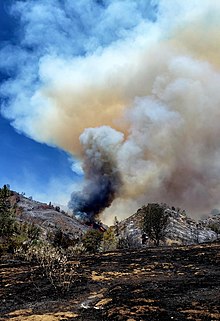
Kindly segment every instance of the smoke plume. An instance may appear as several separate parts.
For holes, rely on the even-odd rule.
[[[122,184],[121,177],[114,154],[116,153],[123,139],[123,135],[109,127],[104,127],[92,129],[86,129],[80,137],[80,142],[83,147],[85,182],[82,191],[73,193],[68,206],[73,209],[76,216],[80,217],[82,219],[93,221],[95,217],[107,207],[109,207],[114,199],[119,193]]]
[[[14,1],[10,12],[20,20],[20,29],[16,44],[8,43],[0,52],[0,67],[11,76],[1,85],[0,92],[5,99],[1,109],[4,116],[10,119],[13,125],[17,130],[38,141],[62,148],[78,158],[83,164],[85,179],[81,190],[72,194],[70,205],[78,215],[92,218],[102,212],[103,218],[107,223],[116,215],[120,218],[125,217],[147,202],[163,202],[184,208],[196,216],[220,206],[219,198],[220,192],[220,123],[220,65],[219,61],[220,49],[220,2],[216,0],[169,1],[95,0],[73,2],[69,0],[48,2],[47,1]]]

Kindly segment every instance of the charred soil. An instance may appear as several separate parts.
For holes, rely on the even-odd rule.
[[[81,257],[79,274],[68,294],[62,295],[56,291],[42,274],[40,268],[36,265],[17,260],[12,257],[2,257],[0,267],[0,300],[1,304],[0,315],[0,320],[23,321],[83,321],[102,321],[127,321],[160,320],[164,321],[173,320],[204,320],[209,321],[220,320],[220,286],[219,282],[220,276],[220,243],[214,243],[183,247],[169,247],[147,248],[139,250],[121,251]]]

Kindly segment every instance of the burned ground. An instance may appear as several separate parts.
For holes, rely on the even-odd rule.
[[[64,296],[56,292],[42,275],[38,267],[12,258],[5,258],[1,260],[1,268],[0,272],[1,282],[1,315],[0,320],[23,321],[52,321],[59,320],[90,321],[94,320],[99,321],[127,321],[160,320],[164,321],[173,320],[204,320],[208,321],[220,319],[219,303],[220,299],[220,286],[219,282],[220,276],[220,243],[182,247],[170,247],[148,248],[132,251],[122,251],[81,257],[79,276],[69,293]]]

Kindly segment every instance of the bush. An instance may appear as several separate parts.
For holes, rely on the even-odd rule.
[[[4,255],[7,251],[8,249],[8,245],[6,243],[0,242],[0,256]]]
[[[15,215],[18,210],[16,203],[12,205],[13,203],[11,197],[13,193],[8,186],[4,185],[0,190],[0,248],[1,246],[0,255],[7,252],[14,253],[16,249],[20,247],[25,243],[33,241],[38,239],[40,235],[41,231],[39,227],[33,224],[23,223],[18,223],[16,220],[16,215]]]
[[[83,237],[82,240],[83,245],[86,251],[92,253],[98,252],[99,248],[100,248],[103,237],[103,233],[98,230],[90,229],[92,230],[88,230]]]
[[[119,249],[136,249],[140,247],[140,243],[138,243],[138,241],[131,235],[127,234],[123,236],[121,236],[119,237],[117,247]]]
[[[72,263],[68,261],[67,257],[63,251],[53,247],[49,244],[40,243],[34,246],[32,245],[25,250],[21,249],[17,251],[17,255],[22,256],[26,260],[30,262],[36,262],[39,266],[43,273],[47,278],[56,291],[63,294],[69,291],[71,286],[73,285],[77,278],[78,272],[77,274],[77,269],[79,265],[79,262]]]
[[[220,223],[216,222],[213,222],[208,225],[208,227],[213,231],[216,233],[216,238],[219,239],[220,231]]]
[[[73,246],[68,247],[68,249],[66,251],[67,256],[70,257],[74,257],[78,258],[80,256],[84,253],[86,252],[86,250],[82,243],[78,243]]]
[[[70,236],[62,231],[59,227],[54,234],[53,236],[53,240],[52,242],[55,247],[60,247],[64,249],[66,249],[71,246],[73,246],[75,245],[77,241],[74,239],[70,238]]]

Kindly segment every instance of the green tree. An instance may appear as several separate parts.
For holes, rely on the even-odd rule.
[[[116,249],[117,247],[117,239],[115,234],[115,230],[113,226],[107,229],[107,231],[105,231],[103,235],[103,239],[102,243],[103,251],[112,251]]]
[[[66,249],[70,246],[75,244],[76,242],[75,240],[71,240],[69,236],[60,229],[62,228],[58,228],[55,233],[54,235],[53,244],[56,247],[60,247],[64,249]]]
[[[208,225],[208,227],[213,231],[216,233],[216,238],[219,239],[220,231],[220,223],[216,222],[213,222]]]
[[[11,207],[9,199],[11,192],[8,187],[5,184],[0,190],[0,235],[3,239],[7,239],[11,237],[15,231],[16,225],[15,217],[13,209]]]
[[[98,230],[92,229],[90,230],[88,230],[83,237],[82,242],[85,249],[88,252],[94,253],[97,252],[101,244],[103,237],[103,233]]]
[[[7,251],[13,253],[17,249],[25,244],[26,241],[31,242],[39,239],[41,231],[39,227],[34,224],[29,224],[26,222],[22,223],[22,222],[18,223],[15,216],[16,210],[16,204],[13,206],[11,206],[10,197],[14,193],[10,191],[9,186],[5,185],[0,190],[0,252],[3,253]]]
[[[148,204],[148,206],[142,208],[144,214],[143,231],[148,235],[149,239],[153,241],[156,246],[159,246],[160,241],[163,240],[166,233],[166,229],[168,224],[168,217],[166,213],[165,212],[165,206],[157,204],[158,203],[151,203],[153,204]]]
[[[32,240],[30,241],[37,240],[38,240],[41,234],[41,230],[39,226],[38,226],[33,223],[32,223],[28,225],[27,233],[28,239]]]

